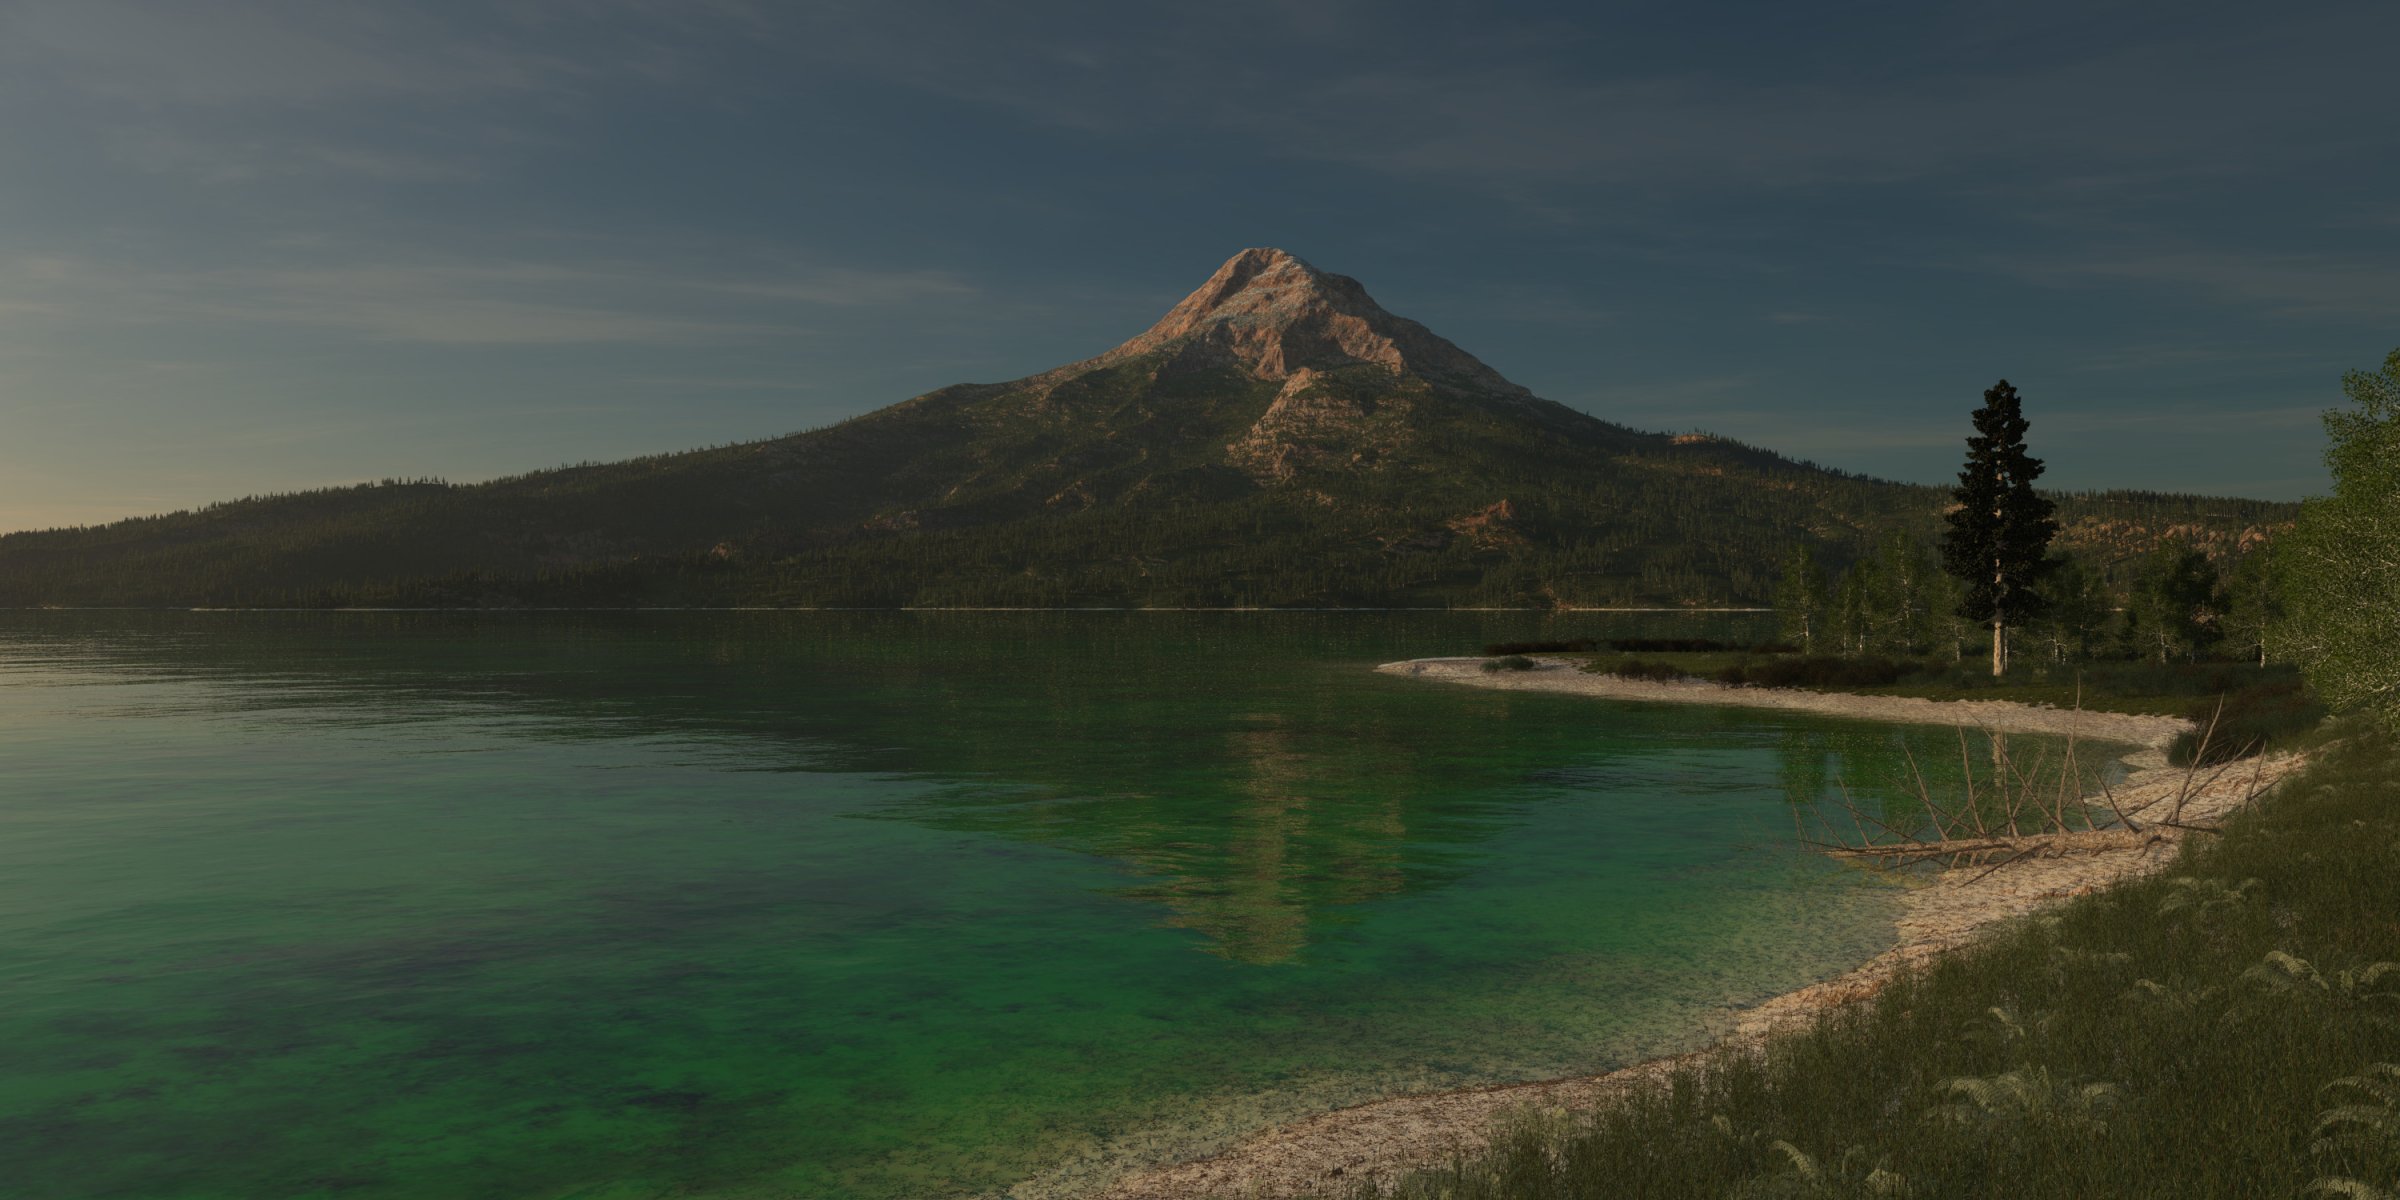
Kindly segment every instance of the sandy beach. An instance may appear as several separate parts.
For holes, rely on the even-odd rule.
[[[1999,700],[1939,701],[1919,698],[1820,692],[1791,689],[1737,688],[1703,680],[1649,681],[1586,673],[1562,660],[1537,658],[1535,670],[1486,672],[1480,668],[1485,658],[1422,658],[1379,665],[1381,673],[1494,689],[1558,692],[1619,701],[1702,704],[1804,712],[1857,719],[1990,730],[1995,732],[2051,734],[2161,748],[2191,726],[2182,718],[2071,710]]]
[[[2215,822],[2299,764],[2282,756],[2230,771],[2201,788],[2185,769],[2168,767],[2163,748],[2190,725],[2176,718],[2062,710],[2002,701],[1940,702],[1920,699],[1726,687],[1710,682],[1648,682],[1585,674],[1553,659],[1525,672],[1483,672],[1480,658],[1442,658],[1383,664],[1385,673],[1478,687],[1564,692],[1613,700],[1734,705],[1863,719],[2075,736],[2145,747],[2126,759],[2130,777],[2113,789],[2115,799],[2143,828],[2093,837],[2073,856],[2021,860],[1988,875],[1979,867],[1943,871],[1905,893],[1893,947],[1852,970],[1728,1015],[1729,1032],[1709,1048],[1591,1076],[1391,1098],[1253,1133],[1215,1156],[1127,1175],[1099,1194],[1109,1200],[1181,1200],[1210,1197],[1268,1200],[1339,1191],[1364,1179],[1387,1180],[1484,1146],[1496,1125],[1523,1114],[1573,1113],[1667,1076],[1678,1066],[1707,1055],[1756,1047],[1772,1034],[1875,995],[1887,982],[2011,918],[2160,869],[2172,862],[2183,832],[2140,822],[2179,804],[2184,825]]]

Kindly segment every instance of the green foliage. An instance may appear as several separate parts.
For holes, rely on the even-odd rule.
[[[2047,646],[2051,663],[2091,660],[2102,650],[2114,613],[2101,573],[2088,566],[2080,556],[2056,554],[2044,589],[2049,599],[2048,611],[2031,626],[2030,640]]]
[[[2195,662],[2225,636],[2220,624],[2227,602],[2216,568],[2205,553],[2188,545],[2164,541],[2148,556],[2128,608],[2136,617],[2145,653],[2153,653],[2161,664],[2176,656]]]
[[[2400,747],[2370,732],[2335,748],[2216,838],[2189,842],[2175,876],[2128,883],[2072,902],[1892,984],[1877,998],[1751,1054],[1717,1054],[1539,1137],[1525,1137],[1388,1188],[1359,1187],[1352,1196],[1494,1200],[1810,1195],[2031,1196],[2245,1200],[2266,1196],[2387,1194],[2400,1180],[2400,1067],[2400,1025],[2389,1018],[2399,893]]]
[[[1829,596],[1827,574],[1809,545],[1803,543],[1793,547],[1786,559],[1773,598],[1773,605],[1779,612],[1782,635],[1797,644],[1804,653],[1817,653],[1819,635],[1825,628]]]
[[[1833,582],[1805,548],[1788,559],[1776,595],[1784,635],[1799,642],[1803,653],[1831,652],[1851,656],[1882,655],[1917,656],[1945,648],[1955,658],[1960,627],[1954,614],[1957,586],[1938,569],[1918,538],[1908,530],[1890,530]]]
[[[2231,652],[2252,657],[2263,666],[2270,658],[2270,644],[2288,616],[2284,598],[2290,584],[2284,569],[2285,559],[2279,542],[2270,542],[2242,556],[2234,566],[2224,592],[2225,610],[2220,625]]]
[[[1575,640],[1524,641],[1489,643],[1483,648],[1486,656],[1498,656],[1540,653],[1588,653],[1598,648],[1598,641],[1591,639],[1573,639]]]
[[[1535,670],[1538,664],[1532,659],[1523,655],[1511,655],[1488,659],[1481,664],[1481,669],[1486,672],[1510,672]]]
[[[2122,1096],[2122,1088],[2108,1082],[2076,1083],[2055,1079],[2046,1067],[2034,1066],[1983,1077],[1960,1077],[1944,1081],[1940,1090],[1951,1099],[1933,1112],[1953,1125],[1977,1129],[1991,1136],[2022,1135],[2025,1126],[2050,1126],[2078,1135],[2098,1135],[2107,1132],[2106,1114]]]
[[[2282,637],[2320,695],[2337,708],[2371,711],[2390,726],[2400,727],[2400,349],[2394,349],[2377,372],[2354,371],[2344,377],[2343,389],[2356,408],[2330,411],[2323,417],[2330,443],[2325,459],[2333,475],[2333,495],[2305,503],[2286,552],[2291,585],[2285,594],[2289,612]]]
[[[1892,531],[1933,537],[1945,492],[1829,471],[1734,443],[1639,433],[1550,404],[1465,398],[1378,370],[1328,374],[1329,399],[1371,410],[1348,445],[1290,445],[1289,474],[1237,465],[1231,454],[1275,400],[1277,385],[1226,371],[1166,372],[1163,359],[1141,356],[1050,386],[982,385],[953,387],[831,427],[772,440],[546,471],[471,486],[415,481],[246,500],[114,525],[0,536],[0,605],[1057,607],[1456,606],[1530,607],[1763,603],[1797,547],[1832,565],[1867,558]],[[2136,493],[2056,496],[2061,512],[2102,540],[2178,526],[2233,536],[2280,518],[2277,504]]]
[[[1871,1159],[1863,1147],[1853,1145],[1824,1163],[1788,1141],[1778,1139],[1768,1142],[1767,1149],[1784,1157],[1780,1168],[1744,1181],[1729,1194],[1739,1200],[1848,1200],[1853,1197],[1880,1197],[1903,1198],[1910,1195],[1906,1179]]]
[[[1628,659],[1607,666],[1604,673],[1628,679],[1652,681],[1673,681],[1688,678],[1688,673],[1674,664],[1662,661],[1634,659]]]
[[[2349,1099],[2319,1113],[2312,1153],[2352,1169],[2367,1168],[2389,1179],[2400,1173],[2392,1168],[2400,1161],[2400,1064],[2376,1061],[2358,1073],[2335,1080],[2322,1090],[2329,1099]],[[2328,1175],[2310,1181],[2309,1192],[2351,1197],[2355,1200],[2388,1200],[2393,1191],[2353,1177]]]
[[[2178,737],[2167,750],[2171,766],[2210,765],[2258,753],[2317,729],[2328,713],[2299,679],[2272,676],[2191,706],[2184,714],[2197,728]]]
[[[1976,432],[1970,439],[1942,546],[1943,567],[1962,585],[1957,607],[1961,616],[1993,626],[1993,673],[2005,668],[2005,629],[2041,615],[2047,602],[2037,588],[2050,567],[2049,546],[2059,529],[2053,502],[2033,489],[2044,464],[2027,453],[2024,437],[2029,428],[2017,391],[2003,379],[1984,393],[1984,404],[1971,415]]]
[[[1844,688],[1888,686],[1919,672],[1917,665],[1873,656],[1850,658],[1831,656],[1801,656],[1769,659],[1728,667],[1718,674],[1718,681],[1732,685],[1771,688]]]
[[[1827,623],[1834,642],[1832,649],[1838,654],[1863,656],[1872,637],[1877,615],[1874,610],[1876,563],[1870,558],[1861,560],[1844,573],[1833,591]]]
[[[1955,608],[1954,588],[1928,552],[1908,532],[1895,530],[1884,536],[1877,550],[1868,587],[1870,648],[1883,652],[1910,655],[1924,653],[1936,640],[1939,619]]]

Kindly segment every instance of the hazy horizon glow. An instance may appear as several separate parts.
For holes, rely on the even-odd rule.
[[[728,0],[380,4],[239,0],[199,8],[144,0],[0,0],[0,145],[21,168],[0,182],[0,531],[120,519],[250,494],[397,476],[466,479],[774,435],[833,422],[952,382],[1012,379],[1098,352],[1140,331],[1237,249],[1274,244],[1342,274],[1542,395],[1641,429],[1703,429],[1850,471],[1947,483],[1980,390],[2004,375],[2021,388],[2049,485],[2295,497],[2323,489],[2318,412],[2340,403],[2339,377],[2400,345],[2400,137],[2385,83],[2400,7],[2380,3],[2160,4],[1512,5],[1469,15],[1441,5],[1227,3],[1171,13],[1104,3],[789,6]]]

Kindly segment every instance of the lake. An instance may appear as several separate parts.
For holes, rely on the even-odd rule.
[[[1385,1094],[1588,1072],[1696,1045],[1730,1010],[1862,961],[1889,943],[1893,890],[1800,847],[1792,810],[1837,784],[1880,796],[1917,760],[1957,762],[1953,731],[1440,686],[1372,673],[1373,663],[1526,637],[1763,635],[1755,617],[1609,614],[17,613],[0,621],[0,1194],[57,1197],[912,1197],[996,1194],[1027,1181],[1066,1188],[1114,1165],[1203,1150],[1251,1127]]]

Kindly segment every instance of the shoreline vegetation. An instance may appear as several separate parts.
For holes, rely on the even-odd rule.
[[[1964,947],[1987,943],[2023,918],[2172,867],[2192,832],[2211,833],[2253,799],[2308,762],[2307,753],[2272,752],[2240,770],[2207,773],[2168,764],[2167,748],[2195,727],[2181,717],[2068,709],[2009,700],[1935,700],[1922,697],[1735,687],[1696,679],[1650,680],[1584,672],[1567,660],[1537,657],[1529,669],[1485,670],[1485,657],[1453,657],[1385,663],[1376,670],[1401,677],[1479,687],[1572,694],[1617,701],[1727,705],[1868,720],[1971,727],[1990,732],[2060,735],[2139,747],[2123,758],[2130,775],[2110,789],[2109,804],[2131,814],[2176,808],[2172,826],[2147,821],[2139,833],[2092,840],[2083,852],[2017,861],[1997,873],[1980,864],[1951,866],[1904,893],[1893,947],[1858,967],[1728,1014],[1704,1032],[1706,1047],[1593,1075],[1387,1098],[1251,1133],[1214,1156],[1128,1173],[1097,1194],[1105,1200],[1165,1200],[1217,1196],[1264,1200],[1403,1193],[1420,1172],[1436,1170],[1442,1195],[1515,1195],[1514,1191],[1460,1189],[1478,1156],[1526,1156],[1555,1164],[1563,1139],[1613,1107],[1650,1103],[1737,1064],[1767,1062],[1772,1045],[1861,1010],[1898,981],[1916,979]],[[1833,1171],[1792,1147],[1799,1175]]]

